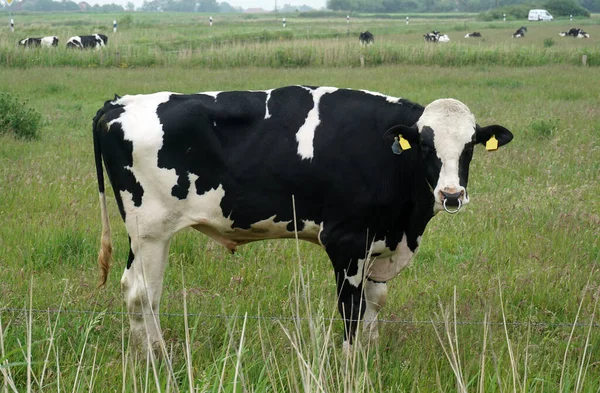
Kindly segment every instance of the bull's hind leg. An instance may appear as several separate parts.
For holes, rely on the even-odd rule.
[[[131,343],[142,350],[152,349],[155,354],[160,354],[162,338],[158,313],[162,293],[164,272],[166,268],[170,238],[142,237],[135,236],[130,239],[131,248],[127,267],[121,279],[121,285],[122,291],[129,315]]]

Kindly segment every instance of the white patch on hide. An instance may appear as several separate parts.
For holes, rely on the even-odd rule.
[[[304,87],[302,87],[310,92],[313,98],[314,106],[308,113],[304,123],[297,132],[296,137],[298,144],[298,155],[303,159],[312,159],[314,155],[314,149],[313,142],[316,128],[320,124],[319,111],[319,103],[322,96],[326,94],[335,92],[339,88],[331,87],[320,87],[313,90]]]
[[[345,278],[349,283],[355,287],[359,287],[361,284],[363,280],[363,273],[364,269],[365,259],[358,259],[357,262],[357,272],[356,274],[352,276],[348,276],[346,270],[344,271],[345,277]]]
[[[274,90],[272,89],[265,91],[267,95],[265,105],[265,114],[264,119],[267,119],[271,117],[271,115],[268,108],[269,102],[271,96],[271,92]]]
[[[367,90],[359,90],[361,91],[368,94],[380,97],[386,98],[386,101],[390,103],[398,103],[401,99],[401,98],[389,96],[376,92],[371,91]]]
[[[209,92],[201,92],[197,94],[200,94],[210,96],[214,98],[216,102],[218,94],[222,93],[220,92],[222,91],[211,91]]]
[[[46,47],[51,47],[54,41],[55,37],[56,36],[46,36],[48,37],[43,37],[41,40],[41,46]]]

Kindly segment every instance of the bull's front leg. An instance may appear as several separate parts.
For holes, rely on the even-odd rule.
[[[367,308],[365,301],[364,290],[365,270],[368,263],[365,248],[365,234],[350,235],[346,233],[339,237],[330,235],[321,237],[327,252],[335,270],[336,280],[338,310],[344,321],[344,339],[343,348],[345,352],[349,351],[355,339],[359,323],[362,319]]]
[[[349,352],[356,336],[358,324],[362,319],[365,313],[366,307],[363,289],[362,276],[360,279],[355,276],[348,276],[348,269],[336,270],[337,296],[338,311],[344,320],[344,338],[343,349],[345,353]]]

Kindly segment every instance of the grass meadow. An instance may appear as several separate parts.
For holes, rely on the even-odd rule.
[[[85,67],[147,67],[175,65],[218,69],[237,67],[347,67],[360,66],[362,56],[367,66],[402,64],[459,66],[472,65],[531,66],[555,64],[580,65],[583,54],[587,56],[589,65],[600,65],[600,22],[597,17],[584,20],[560,20],[550,23],[532,23],[525,21],[478,22],[473,18],[438,18],[414,17],[408,25],[401,19],[352,18],[349,25],[344,17],[315,19],[286,14],[286,27],[282,27],[282,17],[247,15],[215,16],[213,27],[208,25],[208,15],[196,14],[74,14],[69,16],[37,14],[16,15],[16,32],[12,33],[6,29],[0,32],[0,67],[70,66]],[[100,53],[67,50],[65,46],[70,36],[103,33],[109,37],[108,48]],[[20,38],[56,35],[60,41],[59,47],[48,50],[24,50],[15,45]],[[450,35],[451,43],[444,45],[425,45],[422,35],[434,29]],[[580,40],[557,36],[559,32],[566,31],[571,27],[581,27],[591,35],[590,39]],[[357,45],[359,32],[369,30],[374,34],[377,45],[366,48]],[[512,32],[524,25],[530,28],[524,39],[512,39]],[[482,31],[482,39],[465,39],[465,33]],[[113,19],[120,23],[116,35],[112,30]]]
[[[512,40],[509,35],[523,23],[414,19],[408,27],[400,20],[352,19],[351,35],[367,28],[375,33],[376,45],[365,49],[346,36],[346,22],[290,17],[285,32],[277,25],[265,29],[260,22],[267,18],[218,20],[210,31],[202,16],[182,15],[172,19],[135,13],[131,25],[120,29],[103,52],[68,52],[61,47],[47,51],[15,48],[18,37],[56,33],[64,44],[69,35],[109,31],[114,16],[17,15],[24,27],[17,33],[0,32],[0,91],[14,94],[44,115],[40,138],[31,142],[0,134],[0,391],[5,392],[108,392],[185,391],[218,392],[600,392],[600,323],[597,306],[600,295],[600,142],[600,69],[598,65],[600,26],[595,18],[577,24],[593,36],[588,40],[573,40],[556,35],[569,27],[569,20],[531,26],[524,40]],[[475,151],[469,186],[471,202],[458,216],[440,214],[431,221],[412,265],[391,283],[378,344],[362,341],[350,358],[341,355],[342,327],[335,309],[335,283],[329,260],[319,246],[287,240],[263,242],[240,247],[235,256],[199,233],[186,229],[173,238],[161,307],[167,360],[138,359],[130,348],[119,282],[128,255],[127,236],[113,199],[108,198],[115,260],[106,288],[98,289],[99,271],[96,265],[101,230],[90,121],[103,102],[112,96],[165,90],[181,92],[268,88],[290,84],[330,85],[373,90],[426,104],[440,97],[455,97],[468,105],[480,124],[501,123],[516,135],[513,142],[497,152]],[[299,64],[270,63],[274,55],[286,50],[321,52],[322,59]],[[435,28],[451,36],[451,45],[424,45],[421,35]],[[474,42],[459,38],[474,30],[481,31],[485,40]],[[264,32],[291,37],[256,40]],[[324,34],[317,39],[301,37],[306,31]],[[580,53],[589,53],[588,67],[581,66]],[[194,27],[202,33],[192,39],[185,31]],[[379,63],[368,60],[378,52],[384,60]],[[416,67],[418,53],[429,59]],[[361,54],[367,59],[364,69],[357,60]],[[405,55],[387,61],[396,50]],[[550,36],[556,44],[543,44]]]

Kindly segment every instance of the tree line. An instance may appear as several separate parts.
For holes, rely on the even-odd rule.
[[[438,13],[453,12],[483,12],[498,8],[523,5],[526,8],[544,8],[545,1],[525,0],[327,0],[327,8],[336,11],[354,12],[377,13],[419,13],[434,12]],[[574,5],[582,7],[592,12],[600,12],[600,0],[565,0],[564,3],[574,3]]]
[[[557,16],[573,14],[580,15],[591,12],[600,12],[600,0],[432,0],[327,0],[327,8],[334,11],[372,13],[404,13],[409,14],[433,12],[437,13],[458,12],[489,12],[494,10],[508,14],[521,13],[521,9],[538,8],[553,9],[557,12]],[[69,11],[100,12],[114,12],[133,11],[135,7],[131,1],[124,7],[118,4],[92,5],[85,2],[42,0],[29,0],[25,2],[15,2],[11,5],[14,11],[37,11],[46,12]],[[212,13],[243,12],[242,8],[233,6],[226,2],[218,2],[214,0],[145,0],[139,11],[154,12],[207,12]],[[0,0],[0,4],[4,7],[4,2]]]

